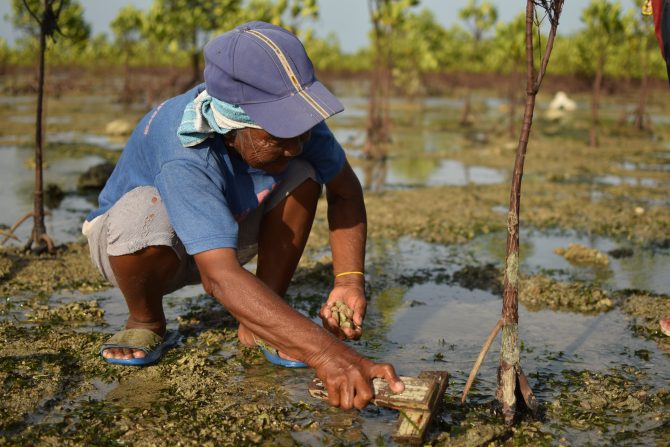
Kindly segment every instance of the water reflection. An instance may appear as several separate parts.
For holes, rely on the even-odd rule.
[[[408,287],[391,286],[382,290],[373,290],[367,320],[371,326],[359,346],[363,349],[378,355],[382,350],[385,360],[395,363],[403,374],[415,374],[421,370],[445,367],[456,381],[465,378],[487,333],[500,316],[501,297],[486,291],[474,290],[428,280]],[[617,310],[593,316],[547,310],[529,311],[520,305],[520,336],[526,348],[523,362],[528,372],[542,369],[561,370],[570,362],[570,367],[602,370],[619,365],[623,359],[633,362],[627,353],[640,349],[657,350],[654,344],[630,334],[626,317]],[[434,269],[443,267],[451,273],[465,257],[470,247],[463,247],[456,256],[447,249],[405,237],[392,246],[376,246],[369,260],[389,278],[397,278],[422,268]],[[641,249],[639,254],[624,260],[612,260],[609,285],[618,288],[635,286],[645,288],[661,281],[670,266],[670,257],[667,253],[663,261]],[[554,246],[564,245],[573,238],[526,234],[521,237],[532,242],[524,247],[526,264],[558,267],[568,269],[573,268],[564,259],[550,252]],[[479,389],[493,389],[499,343],[494,343],[481,374],[486,381]],[[670,357],[655,355],[654,381],[662,385],[667,378]],[[617,246],[611,241],[599,238],[589,241],[601,249]],[[393,347],[370,348],[370,342],[379,337]],[[643,273],[651,264],[640,259],[662,264],[662,268]],[[444,354],[445,365],[435,364],[437,352]],[[562,353],[549,361],[547,352]],[[487,256],[480,251],[477,260],[481,261]],[[586,246],[589,238],[577,239]]]
[[[555,234],[522,230],[520,238],[520,254],[522,262],[521,271],[527,273],[545,271],[564,272],[565,276],[581,280],[597,282],[607,289],[638,289],[660,294],[670,293],[670,276],[666,273],[670,272],[670,250],[664,249],[651,250],[625,242],[618,242],[608,238],[571,233]],[[615,249],[624,247],[632,249],[632,256],[617,259],[609,255],[609,265],[605,267],[572,264],[553,252],[556,247],[566,247],[571,244],[578,244],[607,253]],[[504,235],[486,235],[472,242],[469,246],[477,255],[479,262],[483,263],[493,261],[502,266],[505,251]]]
[[[56,159],[50,161],[47,156],[47,167],[44,171],[44,185],[55,184],[64,192],[64,196],[58,205],[54,203],[49,215],[45,216],[45,223],[49,234],[58,243],[73,241],[80,237],[80,227],[84,217],[93,206],[85,197],[74,194],[77,179],[80,173],[104,160],[100,157],[91,155],[78,158]],[[34,170],[31,166],[33,154],[32,148],[21,148],[14,146],[0,146],[0,157],[2,161],[0,165],[0,207],[3,211],[0,217],[0,223],[10,226],[25,213],[33,210]],[[16,235],[22,240],[26,240],[32,228],[31,223],[25,223],[16,230]]]

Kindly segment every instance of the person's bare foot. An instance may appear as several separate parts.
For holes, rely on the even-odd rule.
[[[668,315],[658,321],[660,326],[661,332],[667,336],[670,336],[670,315]]]
[[[124,348],[109,348],[102,351],[102,356],[107,359],[124,359],[143,358],[147,355],[143,350]],[[133,329],[137,328],[148,329],[160,336],[164,338],[166,331],[166,322],[161,322],[145,323],[135,322],[130,317],[126,325],[126,329]]]
[[[254,335],[247,327],[240,323],[238,330],[238,338],[241,344],[247,347],[253,347],[257,346],[257,341],[259,338]],[[286,360],[293,361],[301,361],[289,356],[283,352],[277,351],[277,354],[282,358]]]

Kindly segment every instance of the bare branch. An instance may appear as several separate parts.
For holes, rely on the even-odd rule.
[[[52,253],[54,249],[54,245],[52,239],[48,236],[49,235],[45,233],[41,235],[40,240],[44,241],[46,243],[47,247],[47,251],[50,253]]]
[[[539,406],[534,394],[522,369],[520,363],[516,368],[517,376],[519,384],[519,388],[526,404],[529,410],[531,410],[532,414],[536,417],[538,416]]]
[[[500,319],[490,333],[482,348],[465,385],[461,400],[461,404],[465,402],[467,395],[470,389],[478,371],[488,351],[496,336],[501,329],[503,325],[503,319]]]
[[[5,238],[6,241],[8,237],[14,240],[19,241],[19,238],[14,235],[13,233],[8,230],[2,229],[0,229],[0,235],[2,235],[6,236],[6,240]],[[1,246],[3,242],[4,244],[4,239],[0,244]]]
[[[534,5],[544,10],[549,18],[552,27],[557,27],[560,16],[563,8],[564,0],[531,0]]]
[[[29,13],[33,18],[40,26],[41,27],[42,26],[42,22],[41,21],[36,14],[32,11],[27,2],[27,0],[22,0],[23,3]]]
[[[556,7],[553,19],[550,15],[551,27],[545,49],[545,53],[542,59],[540,69],[537,75],[537,78],[534,85],[535,91],[538,91],[546,72],[556,35],[559,22],[559,18],[561,13],[564,0],[557,0],[551,5]]]

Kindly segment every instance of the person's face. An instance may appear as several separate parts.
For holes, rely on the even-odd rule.
[[[288,165],[290,159],[297,156],[302,152],[303,146],[310,138],[310,130],[294,138],[279,138],[273,136],[262,129],[246,128],[228,132],[224,137],[227,146],[232,149],[249,165],[273,174],[282,172]]]

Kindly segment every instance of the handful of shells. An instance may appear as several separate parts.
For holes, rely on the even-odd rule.
[[[342,301],[338,299],[332,306],[330,310],[332,316],[338,323],[341,328],[350,328],[355,329],[357,326],[352,319],[354,312],[349,306]]]

